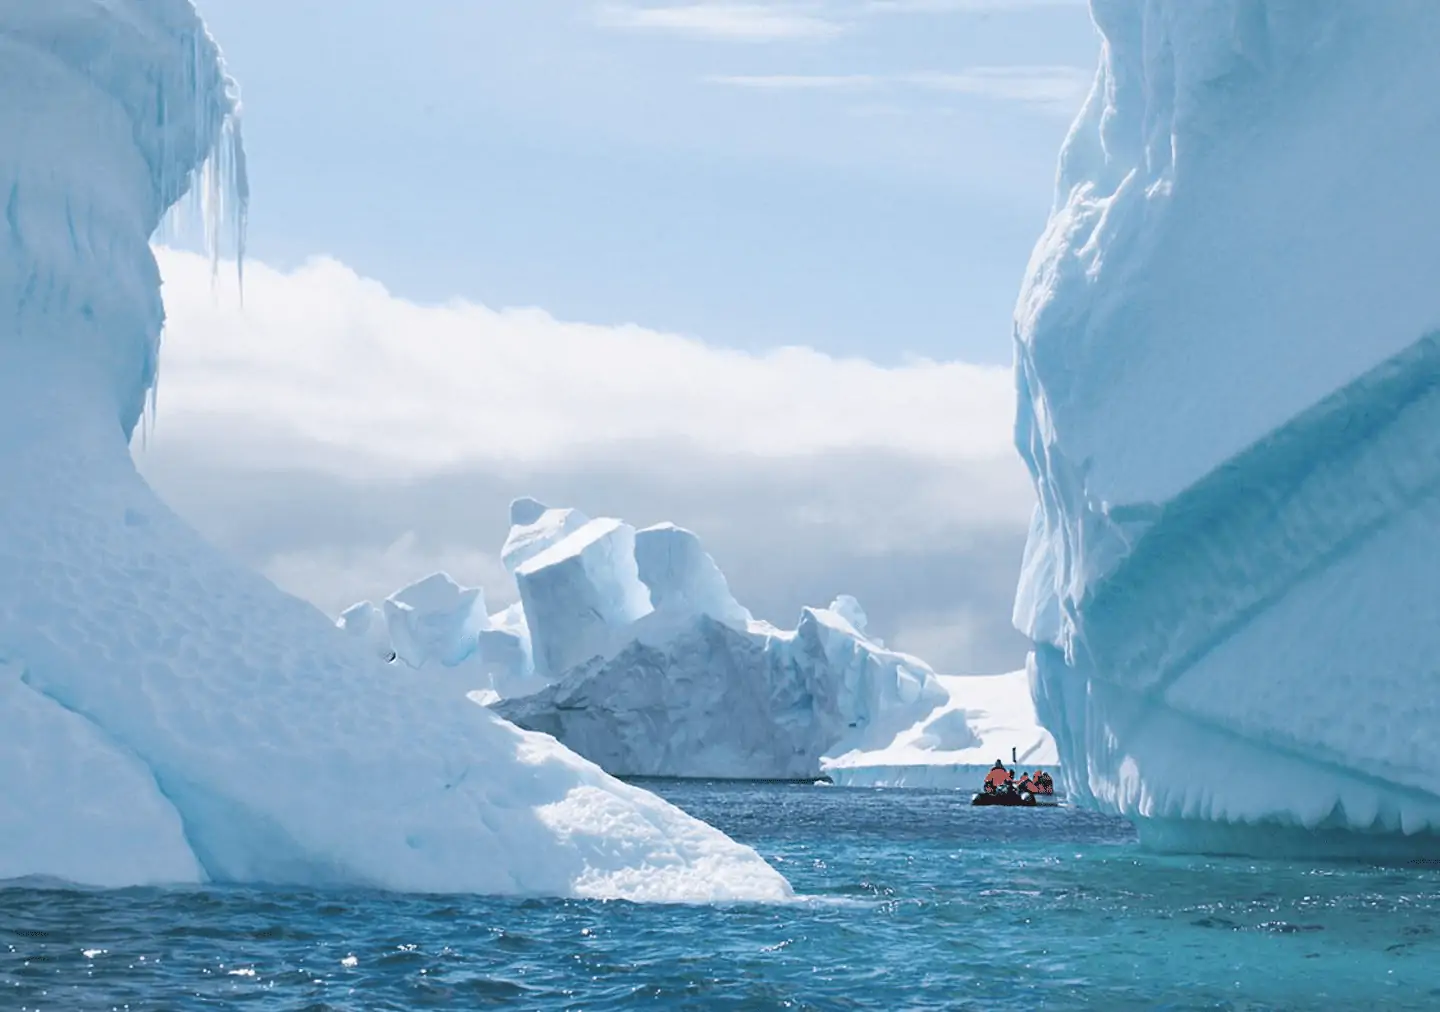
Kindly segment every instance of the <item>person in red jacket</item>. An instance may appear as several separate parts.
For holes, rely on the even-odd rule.
[[[985,778],[983,787],[984,793],[995,793],[1000,787],[1011,779],[1011,774],[1006,770],[1001,761],[997,760],[994,765],[988,772]]]

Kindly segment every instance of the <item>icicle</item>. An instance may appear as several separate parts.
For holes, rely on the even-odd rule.
[[[156,181],[161,202],[168,202],[155,235],[161,241],[185,245],[198,237],[210,263],[212,298],[217,292],[221,262],[228,253],[234,255],[240,304],[244,305],[244,266],[248,225],[249,185],[241,125],[241,105],[238,84],[226,74],[217,46],[197,17],[196,30],[191,34],[189,57],[179,82],[158,82],[156,115],[161,135],[160,177]],[[142,441],[146,441],[155,424],[158,400],[159,352],[164,327],[155,339],[142,417]],[[166,177],[178,165],[193,166],[183,180]],[[190,107],[192,122],[181,122],[173,113]],[[177,84],[187,97],[185,102],[169,93]]]
[[[187,240],[197,233],[210,264],[213,284],[217,283],[221,261],[229,254],[235,257],[241,304],[244,297],[244,264],[248,223],[249,186],[241,123],[241,105],[238,85],[221,70],[218,83],[210,72],[216,57],[211,39],[202,29],[194,35],[187,83],[193,95],[194,122],[190,124],[195,144],[208,144],[204,157],[189,174],[179,196],[166,211],[156,236],[163,240]],[[173,132],[166,118],[173,103],[164,103],[162,91],[161,114],[165,137]],[[162,179],[161,193],[168,199],[172,192]],[[217,82],[221,93],[214,93]]]

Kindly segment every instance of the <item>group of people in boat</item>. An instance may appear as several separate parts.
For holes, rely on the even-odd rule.
[[[983,791],[988,794],[1007,793],[1022,793],[1027,792],[1033,795],[1050,795],[1054,793],[1053,781],[1049,774],[1039,768],[1032,774],[1024,771],[1017,781],[1014,769],[1007,769],[999,759],[988,772],[984,780]]]

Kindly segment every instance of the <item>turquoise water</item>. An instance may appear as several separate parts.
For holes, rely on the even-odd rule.
[[[798,785],[669,783],[646,785],[761,851],[809,898],[793,906],[692,907],[236,889],[102,892],[0,889],[0,1010],[253,1008],[271,1010],[512,1009],[976,1009],[1440,1009],[1440,871],[1422,869],[1160,857],[1139,852],[1127,825],[1071,809],[971,809],[957,793],[853,790]]]

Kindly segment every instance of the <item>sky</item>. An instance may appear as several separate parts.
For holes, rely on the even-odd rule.
[[[515,594],[497,560],[510,499],[523,494],[644,525],[668,519],[696,530],[753,612],[782,624],[844,592],[860,597],[878,634],[950,671],[1006,670],[1023,659],[1023,641],[1007,625],[1032,493],[1012,446],[1011,315],[1028,256],[1052,203],[1056,155],[1093,75],[1099,45],[1085,5],[1075,0],[636,0],[199,0],[242,91],[252,199],[244,297],[191,253],[159,248],[168,316],[156,419],[135,446],[140,467],[175,508],[221,545],[330,613],[443,568],[502,606]]]

